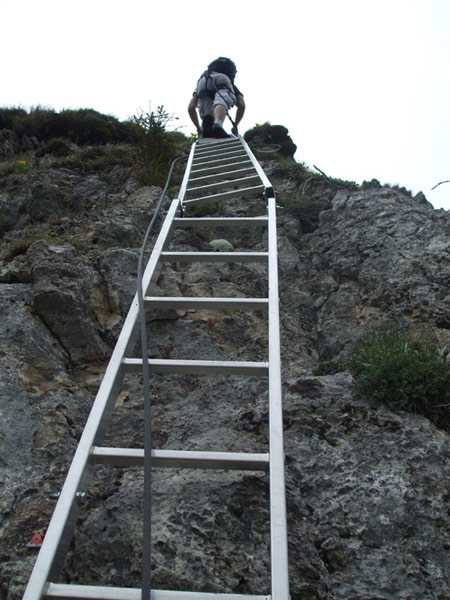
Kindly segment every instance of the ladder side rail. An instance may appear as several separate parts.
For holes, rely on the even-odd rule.
[[[272,185],[264,171],[251,150],[241,135],[238,136],[246,152],[262,181],[264,186],[268,190],[273,190]]]
[[[192,167],[196,148],[196,144],[193,144],[191,148],[185,171],[180,189],[178,196],[180,202],[180,206],[182,206],[184,195],[185,197],[186,190],[188,186],[190,174]]]
[[[268,198],[268,215],[269,219],[268,234],[269,264],[268,268],[269,298],[269,442],[270,464],[271,544],[271,593],[271,600],[289,600],[289,583],[285,478],[283,431],[281,369],[281,355],[279,313],[278,269],[276,219],[276,202],[273,196]]]
[[[64,484],[23,597],[24,600],[38,600],[44,596],[50,579],[56,576],[63,560],[74,528],[77,514],[77,494],[86,487],[90,472],[90,454],[93,447],[100,444],[124,376],[122,365],[127,354],[131,353],[137,342],[139,306],[138,299],[136,294],[130,308],[94,402],[69,470]],[[145,271],[143,279],[143,288],[146,293],[156,274],[160,255],[173,229],[173,222],[179,208],[179,201],[174,199],[156,242]]]

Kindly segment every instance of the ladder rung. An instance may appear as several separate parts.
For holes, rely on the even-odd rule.
[[[197,147],[195,148],[194,159],[200,155],[216,153],[221,152],[228,152],[234,150],[245,151],[241,143],[239,142],[231,143],[211,144],[207,146],[203,146],[202,148]]]
[[[234,361],[183,360],[165,359],[149,359],[148,362],[150,372],[157,373],[164,373],[211,375],[268,376],[268,362]],[[125,358],[122,363],[123,371],[130,373],[142,372],[142,359],[138,358]]]
[[[269,453],[213,452],[207,451],[189,451],[154,449],[152,453],[152,465],[156,468],[183,468],[200,469],[269,471]],[[144,466],[144,449],[99,447],[97,446],[92,448],[91,459],[95,464],[111,464],[117,466]]]
[[[198,297],[145,297],[145,305],[155,308],[194,309],[214,309],[223,310],[232,309],[263,310],[267,308],[268,304],[268,299],[264,298],[228,298]]]
[[[74,585],[49,583],[45,596],[49,598],[64,600],[66,599],[77,600],[141,600],[141,589],[137,588],[127,588]],[[270,600],[271,595],[250,595],[195,592],[151,590],[151,600],[262,600]]]
[[[226,140],[226,139],[220,142],[218,141],[207,144],[201,144],[196,146],[195,152],[195,156],[216,150],[222,150],[232,148],[238,148],[242,149],[242,143],[238,140]]]
[[[192,252],[167,252],[161,252],[160,256],[162,261],[167,262],[233,262],[240,263],[255,262],[266,263],[268,259],[268,252]]]
[[[234,187],[242,184],[246,185],[253,182],[257,181],[261,182],[259,175],[255,172],[254,174],[246,177],[242,177],[237,179],[232,179],[220,181],[196,187],[187,187],[187,193],[201,193],[206,191],[224,188]]]
[[[200,138],[197,143],[197,147],[210,146],[226,144],[234,143],[238,143],[242,145],[240,138],[230,136],[225,138]]]
[[[191,169],[191,175],[198,175],[201,173],[217,173],[222,172],[227,168],[241,167],[244,165],[250,165],[254,168],[250,159],[245,160],[231,163],[226,162],[226,164],[221,164],[204,168],[198,169]]]
[[[199,156],[194,154],[193,164],[209,158],[219,158],[233,156],[237,154],[241,154],[245,156],[246,152],[243,148],[235,147],[237,148],[219,148],[216,150],[205,152]]]
[[[204,176],[192,178],[189,179],[189,183],[196,183],[209,182],[218,179],[223,178],[226,180],[238,179],[242,175],[250,173],[256,173],[256,172],[253,166],[244,168],[218,172],[218,173],[211,174]]]
[[[185,201],[183,205],[191,205],[198,204],[215,201],[236,198],[243,198],[252,197],[257,198],[264,190],[264,186],[260,185],[261,186],[255,186],[248,188],[244,188],[221,193],[206,196],[197,198],[193,198]]]
[[[239,151],[231,152],[230,151],[229,155],[221,158],[217,157],[217,155],[215,159],[208,159],[206,156],[201,162],[193,163],[192,167],[198,169],[199,167],[203,168],[210,167],[216,165],[229,165],[229,160],[237,160],[241,158],[243,159],[249,157],[246,153]]]
[[[181,227],[200,226],[213,226],[217,227],[226,226],[261,226],[266,227],[268,224],[268,220],[267,216],[261,216],[259,217],[254,217],[250,218],[244,217],[220,217],[216,218],[212,217],[193,217],[175,218],[173,222],[175,226]]]

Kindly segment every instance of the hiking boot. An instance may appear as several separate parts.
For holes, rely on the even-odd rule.
[[[215,138],[226,138],[230,137],[230,135],[226,133],[224,129],[219,125],[215,123],[212,129],[212,136]]]
[[[214,120],[212,115],[207,114],[203,117],[202,122],[202,137],[213,137],[212,131],[212,127],[213,123]]]

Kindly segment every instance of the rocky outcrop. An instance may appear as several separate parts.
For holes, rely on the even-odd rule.
[[[297,148],[290,136],[287,128],[281,125],[272,125],[267,122],[262,125],[258,125],[245,133],[245,140],[257,149],[258,146],[266,146],[275,145],[282,156],[293,159]]]
[[[19,135],[13,131],[5,129],[0,129],[0,159],[3,160],[13,157],[19,153],[37,150],[40,146],[40,142],[35,136]]]
[[[446,598],[449,593],[449,575],[445,557],[448,552],[448,530],[441,526],[447,521],[446,506],[449,497],[448,474],[448,436],[420,417],[412,415],[397,415],[382,407],[372,408],[354,399],[350,375],[339,374],[314,379],[308,375],[286,380],[284,399],[285,410],[290,536],[302,549],[292,557],[293,589],[298,597],[345,599],[354,598]]]
[[[449,214],[399,190],[373,185],[351,190],[324,182],[301,192],[317,195],[323,207],[312,228],[286,208],[278,217],[284,413],[291,587],[292,599],[357,600],[450,599],[449,543],[449,436],[422,417],[371,406],[356,397],[349,372],[320,376],[313,374],[320,361],[344,357],[369,326],[385,320],[410,322],[443,347],[449,344]],[[26,545],[34,532],[46,526],[74,450],[125,313],[134,294],[138,248],[159,190],[140,187],[125,171],[84,175],[57,168],[5,176],[0,182],[5,227],[0,254],[0,332],[2,359],[0,366],[0,481],[1,485],[0,598],[20,598],[36,553]],[[154,472],[154,588],[244,593],[268,593],[268,489],[266,475],[185,472],[168,470]],[[265,385],[256,379],[156,376],[152,383],[154,446],[164,448],[264,451],[267,443],[267,399]],[[95,473],[62,576],[72,582],[140,586],[142,476],[141,470],[99,467]],[[149,355],[175,358],[190,357],[262,361],[266,356],[265,324],[263,314],[220,311],[156,311],[149,315]],[[259,265],[198,264],[165,266],[152,294],[249,296],[265,294]],[[107,433],[107,444],[142,448],[143,411],[140,377],[127,376]],[[265,249],[265,232],[177,230],[173,248],[210,250],[212,241],[227,241],[235,249]],[[273,173],[275,188],[296,192],[296,183]],[[230,211],[256,213],[262,204],[230,206]]]
[[[304,297],[306,306],[312,309],[315,322],[316,343],[309,349],[314,349],[321,360],[336,358],[351,348],[351,342],[361,337],[369,325],[389,320],[405,320],[428,329],[432,339],[444,348],[450,341],[450,297],[448,291],[450,272],[450,221],[448,211],[435,211],[429,204],[421,204],[409,196],[396,192],[389,188],[352,191],[340,190],[336,192],[329,208],[321,212],[319,226],[314,232],[297,238],[294,219],[281,218],[281,231],[293,227],[293,237],[287,231],[280,258],[288,289],[280,295],[286,314],[302,311],[293,311],[290,297],[293,290]]]

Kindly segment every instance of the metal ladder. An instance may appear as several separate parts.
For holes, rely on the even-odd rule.
[[[151,467],[268,471],[270,483],[270,519],[271,595],[222,594],[156,590],[151,589],[150,600],[288,600],[289,592],[282,411],[276,219],[276,205],[273,189],[266,175],[243,138],[239,136],[219,140],[209,139],[201,140],[192,147],[178,198],[172,201],[144,272],[142,283],[146,309],[169,307],[175,309],[265,310],[268,317],[268,362],[148,359],[149,373],[176,373],[202,375],[232,375],[266,377],[268,381],[269,413],[269,448],[267,453],[192,451],[155,449],[151,451]],[[137,293],[128,313],[90,413],[44,539],[24,596],[24,600],[47,598],[90,600],[140,600],[142,589],[75,585],[56,583],[57,575],[63,563],[77,518],[79,501],[87,489],[90,472],[94,465],[135,466],[144,464],[144,449],[102,447],[102,441],[124,378],[125,373],[142,372],[143,359],[133,357],[139,332],[139,304]],[[255,262],[264,264],[267,268],[268,296],[263,298],[153,297],[146,295],[151,283],[156,282],[164,262],[190,262],[195,261],[241,263]],[[199,226],[268,227],[268,252],[173,252],[168,249],[174,228]],[[267,204],[267,215],[255,217],[188,217],[190,207],[211,202],[224,203],[228,200],[256,198],[263,195]]]

